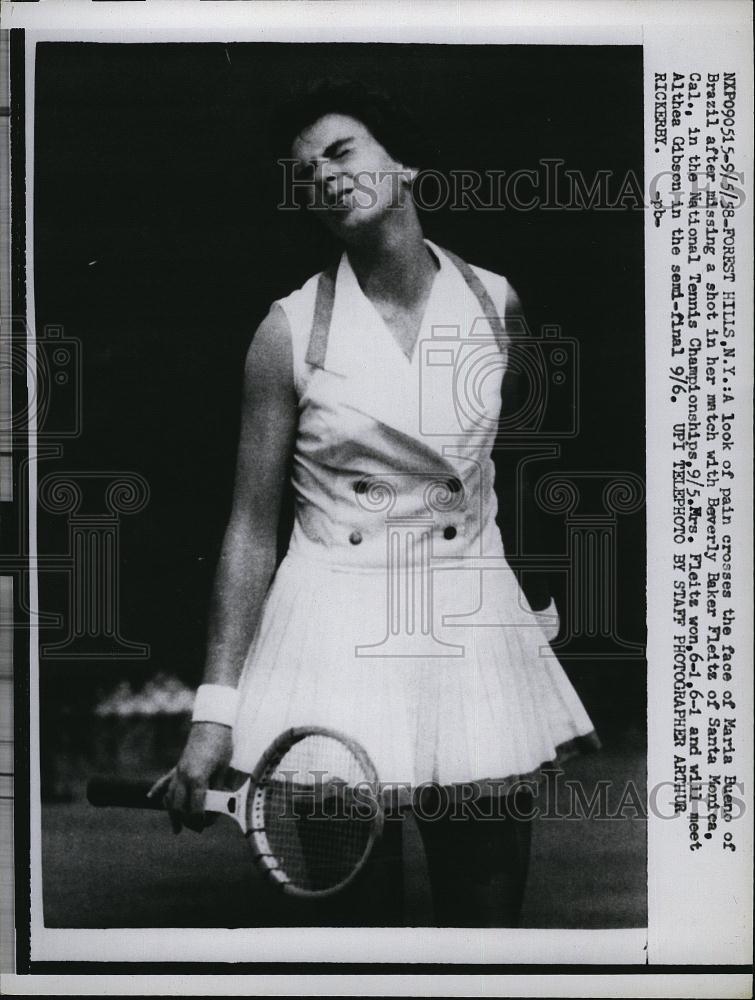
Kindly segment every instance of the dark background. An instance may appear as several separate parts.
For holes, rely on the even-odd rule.
[[[42,660],[44,728],[48,751],[63,726],[124,677],[137,687],[157,671],[166,671],[195,686],[201,676],[209,592],[230,501],[238,425],[242,363],[253,332],[273,299],[286,294],[327,263],[333,250],[327,239],[298,214],[277,212],[282,180],[268,157],[265,139],[269,111],[291,83],[325,75],[354,77],[398,92],[437,142],[439,169],[536,169],[543,158],[558,158],[590,179],[600,170],[643,178],[642,56],[640,47],[538,46],[207,44],[112,45],[43,43],[37,47],[35,130],[35,292],[38,329],[55,323],[82,343],[83,433],[65,443],[62,457],[42,463],[40,472],[103,470],[137,471],[150,485],[147,508],[121,520],[120,629],[125,639],[150,644],[148,659]],[[645,473],[643,212],[636,210],[520,211],[426,213],[426,235],[471,261],[507,275],[524,302],[530,325],[557,324],[580,344],[581,434],[566,442],[553,470]],[[645,674],[642,659],[564,662],[603,736],[645,724]],[[643,511],[619,520],[619,632],[629,642],[645,642],[645,538]],[[40,511],[40,552],[65,552],[68,544],[66,518]],[[59,574],[41,573],[40,606],[67,615],[67,587]],[[48,627],[42,642],[60,641],[65,629]],[[564,581],[555,587],[562,608]]]

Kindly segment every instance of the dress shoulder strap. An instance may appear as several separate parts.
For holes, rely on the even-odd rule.
[[[451,251],[443,248],[442,251],[458,269],[470,289],[477,299],[485,317],[501,350],[505,347],[506,340],[505,330],[500,316],[486,287],[471,265]]]
[[[311,366],[323,368],[325,363],[330,325],[334,303],[337,265],[333,264],[319,275],[312,324],[307,351],[305,357],[305,362]]]

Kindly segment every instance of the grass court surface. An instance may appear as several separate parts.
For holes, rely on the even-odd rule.
[[[139,927],[222,927],[291,926],[324,923],[315,906],[287,899],[262,881],[248,853],[247,843],[234,823],[221,818],[199,836],[187,830],[174,837],[165,814],[117,809],[96,809],[84,802],[43,806],[43,890],[45,925],[58,928]],[[627,804],[625,818],[539,819],[534,820],[532,856],[522,924],[529,928],[609,928],[646,926],[646,822]],[[609,811],[614,813],[630,780],[639,794],[625,801],[645,802],[645,754],[643,738],[629,734],[607,745],[600,753],[569,761],[559,782],[559,810],[568,810],[568,795],[563,779],[581,783],[588,802],[599,780],[612,782],[608,792]],[[410,852],[405,867],[409,883],[418,858]]]

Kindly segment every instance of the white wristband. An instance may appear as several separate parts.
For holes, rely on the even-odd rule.
[[[218,684],[201,684],[197,690],[192,713],[192,722],[211,722],[233,727],[235,723],[238,701],[238,690],[232,687]]]

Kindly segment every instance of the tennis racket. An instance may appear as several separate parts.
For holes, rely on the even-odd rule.
[[[320,727],[291,728],[276,738],[263,755],[253,773],[237,791],[206,790],[204,811],[228,816],[236,822],[249,841],[259,871],[287,895],[311,898],[332,896],[346,888],[362,870],[383,827],[384,813],[377,773],[366,751],[354,740],[340,732]],[[152,809],[166,809],[161,797],[147,798],[152,782],[94,778],[87,785],[87,798],[92,805]]]

